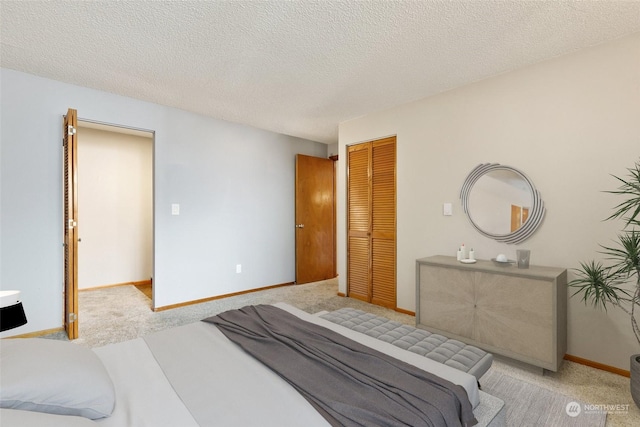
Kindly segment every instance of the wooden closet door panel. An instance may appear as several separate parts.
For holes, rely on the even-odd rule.
[[[350,237],[348,241],[348,253],[349,264],[348,273],[349,297],[366,301],[370,301],[370,286],[371,280],[370,255],[370,239],[367,237]]]
[[[347,208],[348,219],[347,268],[348,296],[392,308],[396,307],[396,137],[391,137],[380,140],[348,147]]]
[[[78,164],[77,109],[68,109],[67,114],[63,119],[63,177],[64,229],[63,233],[64,239],[64,295],[65,303],[64,326],[70,341],[79,337],[78,317],[78,229],[77,225],[78,217]]]
[[[387,138],[372,143],[372,209],[372,235],[372,303],[392,308],[396,308],[396,193],[395,170],[396,160],[395,151],[395,138]]]
[[[374,237],[380,237],[395,240],[396,222],[395,172],[395,145],[394,140],[387,142],[387,139],[374,143],[372,150],[372,230]]]
[[[348,174],[348,229],[350,233],[364,233],[363,236],[370,231],[371,213],[370,215],[371,191],[369,179],[370,175],[369,169],[370,155],[370,150],[365,147],[356,146],[358,147],[349,147],[348,160],[349,167]]]
[[[371,202],[370,169],[370,159],[371,151],[367,144],[349,147],[348,152],[348,217],[347,270],[348,296],[366,301],[370,300],[371,269],[370,258],[370,235],[371,219],[370,206]]]
[[[371,238],[372,251],[371,288],[371,303],[391,308],[396,308],[396,270],[395,241],[388,239],[381,239]]]

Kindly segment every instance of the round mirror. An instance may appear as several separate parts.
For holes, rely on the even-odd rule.
[[[521,172],[514,168],[497,164],[487,164],[478,165],[467,177],[461,191],[462,206],[471,223],[481,234],[499,241],[509,243],[519,243],[528,238],[538,227],[541,223],[545,212],[544,205],[537,191],[530,180]]]

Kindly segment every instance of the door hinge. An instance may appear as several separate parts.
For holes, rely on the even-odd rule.
[[[68,229],[73,229],[76,225],[77,227],[77,222],[75,220],[71,219],[69,219],[68,222]]]
[[[70,136],[72,136],[76,134],[76,128],[74,126],[70,125],[68,125],[67,131],[67,135]]]
[[[78,317],[76,313],[69,313],[68,316],[68,321],[69,325],[71,323],[77,322],[76,321]]]

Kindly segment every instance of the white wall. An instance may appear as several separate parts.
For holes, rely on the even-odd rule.
[[[334,143],[336,144],[331,144],[327,145],[327,155],[330,156],[337,155],[339,151],[339,148],[338,143]]]
[[[146,137],[78,126],[78,229],[81,240],[78,246],[78,287],[82,289],[122,283],[148,280],[152,277],[153,243],[153,225],[152,134]]]
[[[607,44],[591,48],[392,109],[342,123],[339,130],[338,215],[338,254],[340,292],[346,292],[345,185],[345,146],[359,142],[397,134],[397,211],[398,307],[415,311],[415,259],[436,254],[454,255],[461,242],[475,249],[476,258],[488,259],[502,252],[514,260],[516,248],[531,249],[531,264],[577,268],[581,260],[598,258],[599,243],[610,243],[622,225],[618,222],[603,222],[619,199],[602,191],[616,189],[617,183],[609,174],[622,175],[640,159],[640,33]],[[497,243],[482,236],[474,230],[462,212],[458,193],[466,176],[477,164],[494,162],[516,167],[529,176],[539,190],[547,208],[547,215],[540,229],[528,240],[517,246]],[[568,303],[568,354],[629,370],[629,356],[640,349],[632,333],[629,319],[622,311],[612,308],[606,313],[584,306],[577,297]],[[454,202],[454,216],[442,216],[442,202]]]
[[[20,289],[29,323],[1,335],[6,336],[60,327],[63,315],[62,262],[62,117],[69,107],[78,109],[78,118],[155,131],[154,172],[154,269],[155,303],[156,307],[295,281],[294,172],[296,153],[326,157],[326,145],[198,115],[189,112],[38,77],[6,69],[0,69],[1,207],[1,289]],[[171,216],[171,203],[181,204],[180,216]],[[243,264],[242,274],[235,274],[235,265]]]

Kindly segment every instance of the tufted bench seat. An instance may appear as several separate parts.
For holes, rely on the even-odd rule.
[[[384,341],[473,375],[479,380],[492,364],[493,356],[485,351],[457,340],[452,339],[420,329],[352,308],[342,308],[336,311],[325,313],[320,313],[321,318]]]

